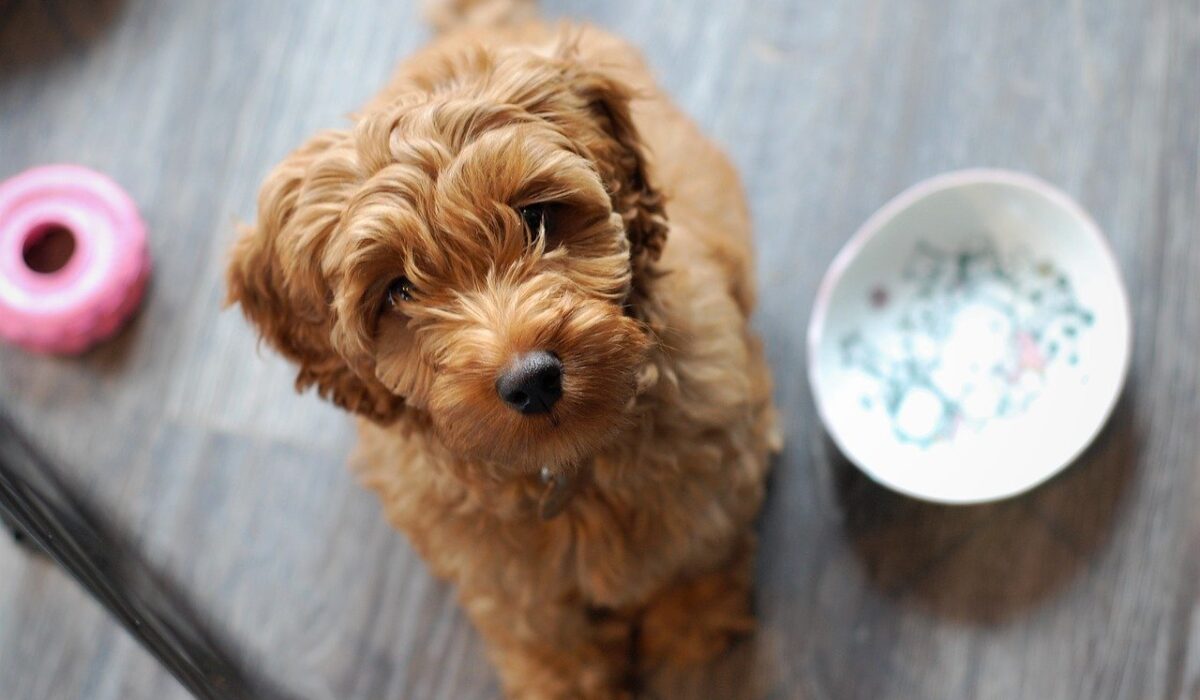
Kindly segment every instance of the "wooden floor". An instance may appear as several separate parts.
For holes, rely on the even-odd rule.
[[[775,367],[789,442],[777,466],[764,514],[757,594],[761,631],[711,668],[657,677],[648,698],[1186,699],[1200,696],[1200,192],[1200,4],[1195,0],[992,0],[909,2],[828,0],[559,0],[545,2],[547,14],[586,17],[627,36],[643,48],[669,90],[732,154],[748,183],[761,251],[762,306],[757,320]],[[0,0],[0,177],[45,162],[76,161],[110,172],[140,201],[151,230],[157,272],[143,314],[120,339],[79,359],[56,361],[0,349],[0,400],[85,495],[97,502],[263,671],[304,699],[490,698],[498,691],[477,639],[452,600],[342,466],[352,435],[347,417],[310,396],[293,395],[289,368],[257,345],[239,315],[221,311],[220,269],[237,220],[252,216],[257,182],[302,137],[356,107],[427,34],[413,7],[397,0],[311,1]],[[806,314],[822,270],[859,222],[907,184],[941,171],[975,165],[1003,166],[1037,173],[1080,199],[1112,239],[1132,296],[1137,337],[1130,384],[1105,434],[1068,472],[1030,494],[995,506],[948,508],[917,503],[874,486],[836,454],[817,421],[803,369]],[[0,540],[0,699],[105,700],[182,698],[185,692],[64,574]]]

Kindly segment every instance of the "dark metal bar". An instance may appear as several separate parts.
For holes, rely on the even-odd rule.
[[[0,515],[72,576],[126,628],[192,694],[205,700],[244,699],[282,700],[290,696],[250,673],[233,651],[237,646],[218,636],[175,585],[155,569],[86,502],[70,490],[50,464],[17,430],[11,419],[0,410]]]

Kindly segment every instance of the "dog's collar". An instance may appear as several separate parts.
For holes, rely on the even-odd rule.
[[[554,470],[549,467],[542,467],[539,477],[544,487],[538,503],[538,515],[543,520],[551,520],[563,511],[591,474],[591,468],[590,463],[584,463],[575,468],[568,468],[564,470]]]

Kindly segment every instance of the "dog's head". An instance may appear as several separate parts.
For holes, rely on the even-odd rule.
[[[383,423],[408,411],[431,426],[450,449],[463,456],[522,468],[575,462],[601,448],[625,425],[637,374],[653,341],[642,315],[666,232],[661,196],[651,185],[645,153],[629,113],[630,92],[620,81],[574,60],[569,47],[542,55],[528,50],[499,53],[479,48],[427,61],[401,80],[391,100],[380,100],[360,116],[353,130],[320,133],[271,172],[260,191],[258,221],[236,243],[228,274],[229,294],[270,343],[299,365],[298,388],[315,385],[324,397]]]

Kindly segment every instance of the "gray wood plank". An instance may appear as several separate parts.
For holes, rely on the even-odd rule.
[[[758,591],[762,630],[712,667],[664,674],[652,681],[648,697],[815,698],[1190,698],[1200,695],[1200,625],[1198,621],[1200,421],[1200,241],[1200,9],[1193,0],[981,0],[977,2],[583,0],[543,2],[547,15],[589,18],[641,45],[672,95],[731,152],[747,183],[760,247],[761,309],[757,320],[775,370],[789,443],[776,469],[765,514]],[[353,437],[348,419],[310,396],[295,397],[287,365],[263,351],[237,314],[220,312],[220,272],[235,220],[251,217],[257,183],[273,163],[315,128],[334,125],[380,85],[396,60],[419,45],[427,33],[410,4],[384,0],[306,3],[0,0],[0,177],[41,162],[72,160],[112,173],[141,203],[151,229],[157,271],[145,310],[122,338],[77,360],[44,359],[0,348],[0,400],[65,469],[264,669],[306,698],[484,698],[497,693],[480,644],[453,603],[342,466]],[[915,503],[874,486],[837,455],[819,427],[803,372],[806,311],[824,267],[852,230],[886,199],[922,176],[977,164],[1036,172],[1079,198],[1110,236],[1133,297],[1137,339],[1130,385],[1105,436],[1064,475],[1025,497],[990,507],[946,508]],[[0,698],[181,698],[182,690],[56,570],[0,541]]]

